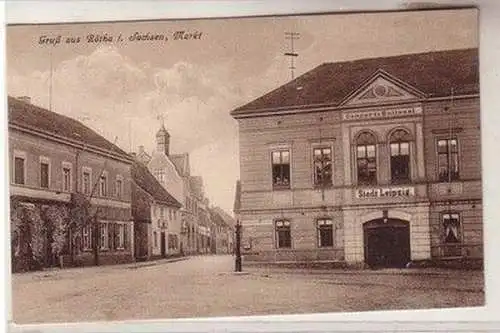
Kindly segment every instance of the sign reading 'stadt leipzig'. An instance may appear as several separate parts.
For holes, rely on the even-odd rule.
[[[380,198],[403,197],[415,196],[415,191],[414,187],[389,187],[385,188],[371,188],[359,189],[355,191],[356,195],[356,198],[366,199],[371,198]]]
[[[422,113],[422,107],[411,107],[409,108],[404,108],[381,110],[372,111],[352,112],[346,112],[342,115],[344,120],[359,120],[368,119],[385,118],[407,116],[418,115]]]

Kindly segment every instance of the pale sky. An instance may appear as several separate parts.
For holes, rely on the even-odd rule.
[[[231,110],[285,83],[290,79],[289,64],[283,53],[289,49],[289,42],[283,37],[286,31],[300,32],[300,38],[295,44],[298,54],[296,75],[304,73],[325,62],[459,48],[478,47],[477,10],[470,10],[301,16],[295,17],[225,19],[49,25],[11,26],[7,27],[7,92],[13,96],[26,95],[32,97],[32,102],[43,107],[49,107],[49,76],[52,61],[52,110],[78,119],[112,141],[117,135],[119,146],[126,151],[137,150],[137,146],[144,145],[149,152],[154,148],[155,134],[160,125],[158,118],[161,114],[171,135],[171,149],[173,153],[190,152],[192,174],[203,176],[207,196],[212,203],[231,213],[233,204],[235,183],[239,176],[237,123],[228,115]],[[171,35],[178,30],[202,33],[200,40],[130,42],[127,38],[135,32]],[[81,42],[77,44],[62,43],[56,46],[39,45],[39,38],[44,35],[51,37],[81,37]],[[113,43],[87,43],[86,36],[91,33],[112,36]],[[115,41],[121,33],[124,42]]]

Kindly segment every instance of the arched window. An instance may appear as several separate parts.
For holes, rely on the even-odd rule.
[[[410,180],[410,162],[409,143],[411,139],[409,134],[406,130],[398,129],[392,133],[389,139],[390,147],[390,155],[391,175],[391,179],[393,183],[397,183],[406,182]]]
[[[358,183],[363,184],[375,184],[377,181],[376,151],[376,139],[374,135],[368,132],[364,132],[357,136],[356,145],[357,175]]]

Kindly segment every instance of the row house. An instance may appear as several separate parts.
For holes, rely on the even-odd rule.
[[[189,156],[187,153],[179,154],[171,154],[170,149],[170,134],[166,129],[163,123],[156,135],[156,150],[150,155],[140,146],[137,155],[137,160],[144,164],[168,193],[170,193],[175,200],[180,203],[181,207],[177,213],[174,226],[176,233],[170,244],[176,244],[176,250],[184,254],[205,253],[209,252],[210,244],[210,227],[207,219],[208,215],[204,207],[208,205],[203,192],[203,182],[201,177],[192,176],[190,171]]]
[[[130,172],[132,160],[124,151],[78,121],[31,104],[28,97],[18,98],[8,97],[8,120],[11,221],[12,270],[16,271],[63,264],[115,263],[132,261],[134,244],[131,210],[131,181]]]
[[[477,49],[460,49],[323,64],[267,94],[231,112],[239,125],[240,169],[241,179],[237,187],[236,215],[242,224],[245,259],[263,261],[323,261],[372,266],[403,266],[413,261],[470,259],[481,261],[483,255],[482,196],[480,159],[479,76]]]
[[[135,256],[136,260],[141,261],[162,257],[180,255],[180,211],[181,205],[158,181],[149,171],[143,163],[136,161],[132,167],[132,214],[134,218],[135,252]]]

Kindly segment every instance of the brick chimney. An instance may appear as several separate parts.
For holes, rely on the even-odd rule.
[[[22,101],[28,104],[31,104],[31,97],[27,96],[21,96],[17,97],[17,99]]]

